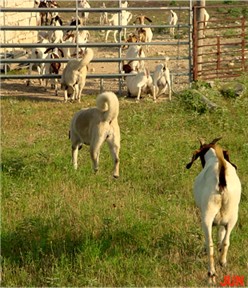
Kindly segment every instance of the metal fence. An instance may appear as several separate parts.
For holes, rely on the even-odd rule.
[[[239,5],[218,5],[208,6],[207,10],[210,15],[210,19],[205,29],[197,15],[200,9],[204,9],[204,7],[195,5],[193,8],[194,13],[193,46],[193,80],[207,80],[219,78],[223,80],[233,78],[239,76],[243,73],[248,71],[248,44],[247,23],[248,9],[247,5]]]
[[[145,60],[151,72],[157,63],[164,60],[165,55],[170,58],[171,73],[174,75],[175,83],[189,83],[192,79],[192,60],[191,55],[192,47],[192,0],[188,0],[188,6],[170,6],[166,1],[167,6],[162,6],[165,4],[160,1],[129,1],[129,8],[121,8],[121,1],[105,1],[108,8],[103,8],[93,7],[94,1],[90,1],[92,7],[88,9],[79,8],[76,0],[74,8],[59,8],[55,9],[37,8],[15,8],[3,7],[0,12],[3,13],[3,18],[6,13],[41,12],[57,12],[64,15],[69,19],[72,15],[76,17],[82,12],[90,12],[91,15],[96,15],[92,24],[90,19],[86,26],[69,26],[69,24],[58,28],[63,31],[72,30],[89,30],[93,36],[88,43],[84,44],[78,43],[51,43],[47,44],[35,43],[2,43],[1,47],[4,51],[1,61],[2,66],[5,67],[4,72],[0,76],[0,80],[9,79],[37,79],[58,78],[62,75],[41,75],[35,74],[29,75],[28,70],[22,74],[13,74],[8,72],[8,68],[12,65],[21,67],[25,64],[31,63],[51,63],[55,60],[41,60],[28,58],[8,58],[8,53],[17,49],[26,51],[30,53],[31,49],[37,47],[74,47],[78,48],[83,47],[91,47],[94,49],[103,51],[92,60],[93,65],[103,66],[110,65],[114,66],[110,73],[104,73],[104,69],[91,69],[95,72],[88,71],[87,79],[96,78],[102,83],[103,79],[121,79],[123,76],[121,69],[123,60],[134,60],[131,58],[125,58],[123,48],[123,41],[119,33],[118,43],[113,43],[112,37],[109,38],[109,42],[105,43],[99,36],[100,31],[112,30],[116,30],[120,31],[126,27],[128,32],[134,32],[136,28],[143,27],[143,25],[133,24],[122,26],[120,22],[118,26],[100,26],[97,20],[102,12],[115,13],[121,13],[122,10],[130,11],[133,15],[132,22],[136,15],[145,14],[153,18],[153,22],[145,27],[152,28],[154,35],[153,39],[151,43],[137,43],[140,45],[150,45],[152,52],[146,52]],[[1,26],[2,33],[8,33],[8,31],[29,31],[33,30],[38,31],[53,31],[59,27],[54,26],[8,26]],[[169,10],[173,10],[178,14],[179,20],[175,28],[175,38],[168,33],[171,27],[168,23]],[[69,59],[61,58],[55,62],[67,63]],[[110,5],[114,3],[117,7],[108,7]],[[148,7],[147,2],[155,4]],[[121,89],[121,81],[119,81],[119,89]]]

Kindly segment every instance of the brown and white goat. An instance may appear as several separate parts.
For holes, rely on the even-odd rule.
[[[230,162],[228,153],[215,143],[222,138],[220,137],[207,144],[200,139],[200,148],[194,152],[191,162],[186,165],[187,170],[191,167],[193,163],[196,159],[200,158],[202,165],[202,170],[195,180],[193,192],[196,204],[199,208],[201,213],[202,226],[206,242],[208,257],[208,280],[209,284],[214,284],[216,275],[214,259],[214,245],[212,237],[212,227],[215,225],[219,226],[218,237],[219,235],[219,246],[220,256],[219,261],[222,267],[226,265],[228,248],[230,244],[230,235],[237,221],[238,217],[239,204],[241,196],[241,184],[238,176],[236,172],[236,166]]]
[[[137,28],[136,30],[138,34],[138,36],[141,42],[148,43],[150,43],[151,42],[153,37],[153,33],[150,27],[139,27],[141,28]],[[145,20],[146,20],[151,23],[153,21],[150,18],[144,15],[140,15],[142,16],[138,16],[134,22],[134,24],[137,24],[138,21],[140,25],[145,25]],[[149,46],[147,44],[147,50],[149,50]]]
[[[154,93],[153,85],[153,81],[148,70],[148,69],[145,68],[144,70],[140,72],[133,70],[131,66],[128,64],[124,64],[123,66],[123,70],[125,73],[126,82],[127,88],[127,96],[130,97],[137,97],[136,100],[138,102],[142,93],[145,94],[150,94],[153,96],[154,102],[156,99]]]
[[[127,44],[124,46],[128,46],[128,49],[127,49],[125,58],[127,59],[129,65],[131,66],[132,70],[133,70],[137,71],[142,70],[145,68],[144,62],[145,61],[138,58],[144,58],[145,56],[142,46],[138,45],[128,45],[128,43],[137,43],[139,39],[138,36],[133,33],[130,33],[126,42]],[[134,59],[128,59],[130,58],[136,58]],[[137,57],[137,61],[136,59]]]
[[[54,62],[46,63],[45,66],[45,74],[59,75],[60,69],[62,68],[62,64],[60,62],[56,62],[57,59],[60,59],[65,56],[62,50],[58,48],[49,48],[43,53],[48,55],[46,57],[45,59],[53,59],[56,61]],[[51,81],[51,88],[54,89],[55,89],[55,94],[57,97],[58,93],[58,79],[56,78],[52,78]],[[48,85],[48,79],[46,79],[46,88]]]

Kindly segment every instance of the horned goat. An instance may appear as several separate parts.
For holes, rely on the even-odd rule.
[[[199,175],[196,177],[194,185],[194,195],[195,201],[201,212],[202,226],[205,235],[205,239],[207,247],[209,268],[208,266],[208,280],[209,284],[214,284],[216,275],[214,260],[214,245],[212,237],[212,225],[220,225],[218,233],[219,237],[220,263],[222,266],[226,265],[228,248],[230,243],[230,234],[236,223],[238,218],[238,212],[241,195],[241,184],[236,172],[236,166],[230,162],[228,151],[222,149],[216,142],[221,139],[221,137],[214,139],[210,144],[205,144],[204,141],[200,140],[200,148],[194,152],[191,162],[187,164],[186,168],[189,169],[196,159],[200,158],[203,168]]]
[[[153,33],[150,27],[141,27],[136,29],[139,37],[140,41],[145,43],[149,43],[151,42],[153,37]],[[135,25],[138,21],[140,25],[145,25],[145,20],[146,20],[151,23],[153,21],[150,18],[144,15],[140,15],[142,16],[138,16],[134,22]],[[147,44],[146,49],[147,47],[147,51],[149,50],[149,46]]]

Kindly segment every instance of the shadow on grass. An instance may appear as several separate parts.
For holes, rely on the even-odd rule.
[[[56,219],[46,222],[44,219],[37,217],[25,219],[17,225],[14,231],[2,233],[2,257],[10,262],[20,265],[24,265],[30,262],[36,263],[37,269],[42,266],[56,263],[60,258],[65,256],[73,262],[78,254],[82,254],[86,261],[92,261],[92,257],[99,259],[106,257],[115,257],[119,255],[128,255],[149,254],[144,239],[135,233],[136,228],[135,226],[125,229],[117,229],[111,230],[105,229],[104,225],[97,235],[93,235],[89,232],[84,232],[79,226],[71,227],[64,222],[64,227],[59,228]]]
[[[11,82],[6,82],[2,81],[1,84],[1,99],[14,99],[20,101],[24,101],[28,100],[38,102],[64,102],[64,98],[63,93],[64,93],[59,87],[59,96],[55,96],[54,94],[54,90],[48,89],[47,89],[43,86],[41,86],[37,84],[33,84],[33,86],[28,86],[27,87],[25,83]],[[91,86],[92,87],[85,87],[82,93],[81,98],[85,95],[91,95],[91,94],[95,95],[99,93],[99,89],[95,88]]]
[[[39,261],[40,266],[44,260],[46,261],[49,259],[59,258],[63,254],[70,254],[70,257],[74,255],[82,245],[82,239],[73,237],[70,235],[63,235],[63,239],[59,239],[54,241],[52,236],[54,229],[51,224],[46,224],[43,219],[36,217],[38,218],[27,218],[22,221],[15,229],[15,231],[8,233],[2,233],[1,245],[2,251],[2,257],[6,258],[10,261],[15,263],[22,264],[26,263],[30,261]],[[53,227],[55,224],[53,222]]]

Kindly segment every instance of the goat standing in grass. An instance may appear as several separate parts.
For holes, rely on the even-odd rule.
[[[200,148],[194,152],[191,162],[187,164],[186,168],[189,169],[195,160],[200,157],[203,169],[197,177],[196,176],[194,187],[194,197],[197,205],[200,209],[202,222],[202,227],[204,232],[208,255],[209,266],[208,271],[208,278],[209,284],[214,284],[216,275],[214,260],[214,246],[212,236],[212,225],[220,225],[218,233],[219,239],[220,262],[221,266],[225,266],[227,261],[226,259],[229,245],[230,243],[230,234],[236,223],[238,218],[238,212],[241,195],[241,184],[236,172],[236,166],[230,162],[228,152],[215,143],[222,138],[221,137],[213,140],[210,144],[206,144],[202,141],[200,141]]]

